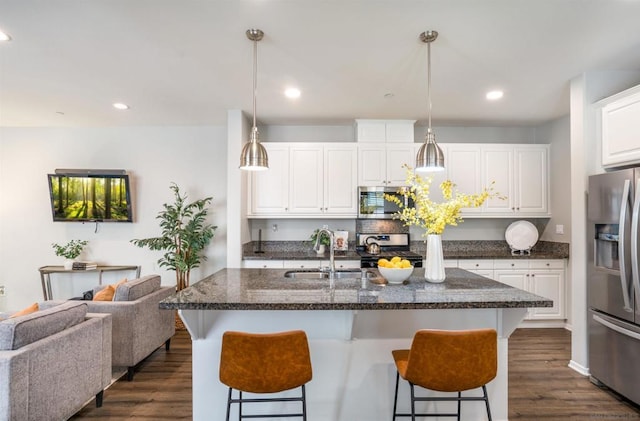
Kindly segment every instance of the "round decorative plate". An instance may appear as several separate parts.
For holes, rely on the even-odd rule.
[[[514,222],[508,226],[505,232],[505,238],[512,250],[516,250],[518,251],[531,249],[537,242],[539,234],[535,226],[530,222],[524,220],[520,220]]]

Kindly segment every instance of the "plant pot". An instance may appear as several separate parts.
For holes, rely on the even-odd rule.
[[[70,259],[66,259],[64,262],[63,266],[65,270],[72,270],[73,268],[73,266],[74,260]]]
[[[319,246],[318,244],[318,249],[316,251],[317,254],[320,255],[324,254],[325,252],[326,246],[322,244],[320,244]]]

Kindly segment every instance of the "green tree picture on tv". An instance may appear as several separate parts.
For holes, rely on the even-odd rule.
[[[128,175],[88,175],[48,174],[49,187],[53,217],[53,221],[75,221],[132,222]]]

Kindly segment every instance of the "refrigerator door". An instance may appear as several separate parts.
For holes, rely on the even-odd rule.
[[[631,221],[631,261],[632,282],[636,306],[635,311],[635,322],[640,325],[640,250],[640,169],[635,169],[634,174],[633,182],[635,194],[633,201]]]
[[[637,385],[637,381],[640,377],[640,340],[640,326],[620,321],[607,315],[589,310],[588,315],[589,337],[589,369],[592,377],[634,402],[640,405],[640,389]]]
[[[588,215],[588,242],[587,246],[588,268],[588,303],[590,308],[634,322],[634,296],[632,287],[631,254],[631,218],[634,187],[634,169],[589,176]]]

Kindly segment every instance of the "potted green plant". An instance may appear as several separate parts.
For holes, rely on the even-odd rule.
[[[161,234],[157,237],[131,240],[136,246],[165,251],[163,257],[158,260],[159,266],[176,271],[176,290],[179,291],[189,286],[191,269],[199,267],[201,262],[207,258],[201,252],[206,248],[213,237],[217,227],[207,223],[206,220],[212,197],[201,199],[188,203],[186,194],[182,195],[178,186],[173,182],[170,187],[174,194],[174,202],[170,204],[163,204],[164,209],[155,217],[160,221]]]
[[[319,234],[320,238],[318,244],[319,246],[317,252],[319,254],[324,254],[326,246],[329,246],[331,241],[329,235],[324,231],[320,232],[320,229],[315,229],[311,235],[310,239],[315,246]]]
[[[68,270],[72,269],[73,265],[73,261],[81,254],[84,248],[88,244],[88,240],[72,240],[64,245],[60,245],[56,243],[52,243],[52,246],[56,255],[60,257],[64,257],[66,259],[64,263],[64,268]]]

